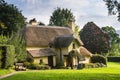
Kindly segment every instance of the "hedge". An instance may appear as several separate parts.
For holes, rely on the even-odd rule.
[[[6,68],[6,69],[13,66],[15,58],[15,51],[14,46],[10,45],[0,45],[0,51],[1,49],[0,56],[0,64],[1,62],[0,67],[2,68]]]
[[[107,57],[107,60],[110,62],[120,62],[120,57],[112,56],[114,57]]]
[[[106,57],[103,56],[98,54],[96,54],[91,57],[91,62],[94,63],[104,63],[102,64],[107,65],[107,61]]]

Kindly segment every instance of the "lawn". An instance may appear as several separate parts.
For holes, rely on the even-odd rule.
[[[1,70],[0,71],[0,76],[7,74],[8,74],[14,71],[15,70],[7,69],[9,70],[3,69]]]
[[[108,63],[108,67],[106,68],[97,68],[91,69],[93,68],[89,69],[75,70],[44,70],[32,71],[28,71],[15,74],[14,75],[7,78],[1,80],[120,80],[120,63]]]

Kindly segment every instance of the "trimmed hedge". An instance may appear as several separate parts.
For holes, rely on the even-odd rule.
[[[114,57],[107,57],[107,60],[110,62],[120,62],[120,57],[112,56]]]
[[[93,55],[91,58],[91,62],[94,63],[104,63],[102,64],[107,65],[107,60],[104,56],[97,54]]]
[[[14,46],[10,45],[0,45],[0,64],[1,62],[0,66],[1,68],[5,68],[8,69],[8,68],[13,66],[14,65],[15,55],[15,51]]]

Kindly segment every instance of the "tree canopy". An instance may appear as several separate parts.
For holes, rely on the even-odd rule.
[[[120,42],[119,34],[117,34],[115,29],[111,26],[105,26],[107,27],[102,27],[102,30],[105,32],[109,35],[111,44],[113,43],[117,43]]]
[[[115,29],[111,26],[110,27],[108,26],[104,27],[102,27],[102,30],[108,34],[110,38],[110,42],[111,46],[110,50],[108,54],[110,56],[119,56],[120,54],[120,39],[118,34],[117,34]]]
[[[120,4],[119,0],[102,0],[106,3],[108,10],[108,14],[111,15],[117,15],[118,19],[119,22],[120,20]]]
[[[57,8],[57,9],[53,11],[55,12],[53,12],[51,17],[50,18],[49,25],[63,26],[69,27],[69,21],[73,19],[75,20],[75,19],[72,12],[70,11],[72,10],[68,10],[66,7],[66,9],[62,8]]]
[[[12,4],[9,4],[3,0],[0,0],[0,34],[8,35],[9,33],[9,35],[13,32],[17,32],[22,26],[23,28],[23,26],[25,23],[25,18],[22,14],[21,11],[19,11],[17,7]]]
[[[103,32],[102,31],[97,25],[92,22],[88,22],[83,28],[80,32],[80,37],[83,42],[85,47],[90,51],[95,54],[96,53],[100,53],[98,54],[105,53],[109,50],[110,47],[109,42],[109,38],[108,34],[106,34]]]

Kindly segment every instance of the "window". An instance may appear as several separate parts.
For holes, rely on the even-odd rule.
[[[44,60],[40,59],[40,63],[38,64],[43,64],[43,61]]]
[[[75,44],[73,44],[73,49],[75,49]]]

